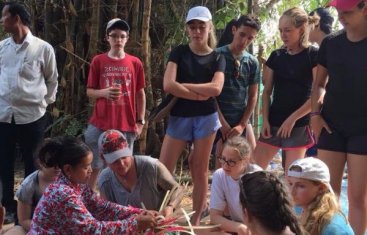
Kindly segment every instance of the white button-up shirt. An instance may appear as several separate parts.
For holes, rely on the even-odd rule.
[[[25,124],[33,122],[42,117],[46,111],[47,105],[55,101],[58,83],[58,75],[56,61],[54,51],[50,44],[36,37],[29,31],[22,44],[16,44],[11,36],[0,42],[0,122],[10,123],[13,115],[16,124]]]

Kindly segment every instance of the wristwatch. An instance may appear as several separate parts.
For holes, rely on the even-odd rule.
[[[144,125],[145,124],[145,120],[141,119],[140,119],[135,122],[138,124]]]

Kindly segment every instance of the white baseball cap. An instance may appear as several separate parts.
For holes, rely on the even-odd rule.
[[[197,20],[205,22],[212,20],[212,16],[208,8],[203,6],[197,6],[192,8],[191,8],[188,13],[186,19],[186,23],[187,23],[192,20]]]
[[[322,161],[320,159],[312,157],[308,157],[300,159],[299,159],[295,161],[289,166],[288,171],[288,176],[298,178],[307,179],[309,180],[321,182],[325,184],[331,193],[334,193],[332,188],[330,184],[330,174],[328,166]]]

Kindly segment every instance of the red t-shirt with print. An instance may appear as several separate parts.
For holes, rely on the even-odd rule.
[[[136,57],[125,53],[125,57],[122,59],[111,59],[106,53],[95,56],[93,59],[90,67],[88,79],[87,88],[96,89],[103,89],[114,85],[115,83],[120,85],[122,94],[119,100],[114,101],[103,98],[98,98],[96,101],[93,113],[89,121],[89,123],[103,130],[114,129],[130,132],[134,132],[136,123],[136,92],[145,87],[144,72],[142,62]]]

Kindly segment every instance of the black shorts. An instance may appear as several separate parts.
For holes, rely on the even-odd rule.
[[[332,133],[330,134],[325,130],[327,129],[322,129],[317,145],[317,148],[320,149],[330,151],[341,152],[360,155],[367,155],[367,134],[357,135],[347,135],[340,131],[334,128],[331,128]]]
[[[277,132],[279,129],[279,127],[271,127],[271,133],[272,137],[268,138],[263,138],[261,135],[257,143],[270,145],[273,147],[282,148],[280,149],[286,150],[290,150],[300,148],[307,148],[311,147],[314,143],[314,142],[309,126],[304,126],[302,127],[294,127],[291,132],[291,134],[289,138],[282,138],[279,136],[277,136]]]

